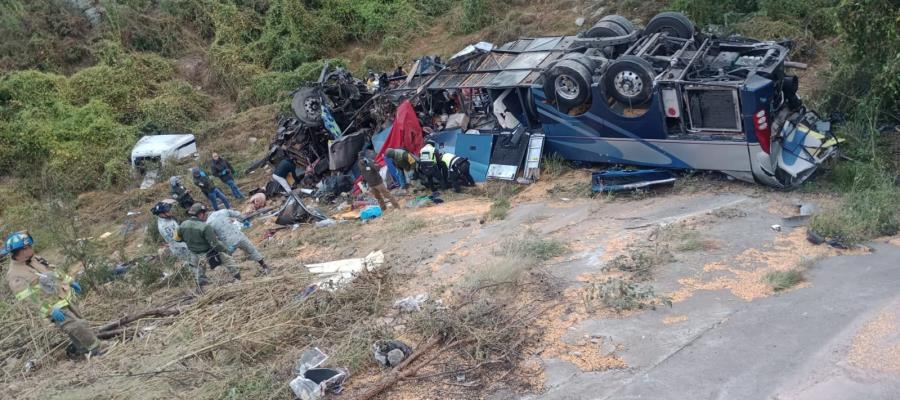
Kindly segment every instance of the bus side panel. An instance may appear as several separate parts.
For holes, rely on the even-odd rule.
[[[640,117],[629,118],[616,115],[604,105],[593,104],[590,112],[577,116],[571,116],[558,112],[553,106],[543,102],[544,96],[542,89],[533,87],[537,110],[541,120],[548,152],[557,152],[566,159],[580,161],[630,164],[665,168],[740,171],[747,172],[751,170],[746,141],[724,141],[674,140],[665,139],[659,93],[655,93],[648,111]],[[595,99],[600,92],[595,90]]]

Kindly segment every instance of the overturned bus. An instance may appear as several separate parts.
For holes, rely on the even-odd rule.
[[[423,70],[419,64],[392,92],[417,98],[416,107],[425,126],[431,124],[438,135],[442,129],[461,128],[466,134],[499,135],[524,128],[525,132],[544,135],[544,153],[555,152],[569,160],[679,169],[720,171],[735,178],[781,188],[794,188],[808,178],[822,163],[836,153],[838,141],[830,132],[830,124],[805,108],[797,94],[799,79],[785,70],[804,66],[787,60],[791,42],[763,41],[736,36],[720,38],[703,34],[682,14],[666,11],[652,18],[642,30],[618,15],[606,16],[590,28],[575,36],[525,38],[497,46],[485,42],[468,47],[437,68]],[[452,114],[466,114],[462,122]]]

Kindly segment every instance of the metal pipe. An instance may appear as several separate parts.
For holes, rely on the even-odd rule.
[[[681,74],[676,80],[680,80],[684,79],[685,74],[689,71],[691,67],[700,55],[704,54],[704,53],[709,45],[710,38],[706,38],[698,49],[694,56],[691,59],[685,67]]]
[[[784,67],[789,68],[800,69],[804,70],[808,69],[808,64],[804,63],[789,61],[785,61],[784,63]]]

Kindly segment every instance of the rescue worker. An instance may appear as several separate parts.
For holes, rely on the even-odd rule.
[[[386,187],[380,174],[378,165],[374,161],[370,152],[364,150],[358,153],[358,166],[363,180],[369,188],[369,192],[375,197],[383,211],[387,211],[385,200],[385,196],[398,211],[401,207],[399,203]]]
[[[379,86],[380,82],[377,76],[373,70],[369,70],[367,74],[367,78],[366,85],[367,88],[370,93],[375,93],[379,91]]]
[[[458,193],[461,191],[460,186],[474,186],[475,183],[469,171],[470,168],[469,161],[466,157],[458,157],[451,153],[443,153],[441,156],[441,160],[448,172],[448,182],[452,185],[455,192]]]
[[[187,265],[190,261],[191,253],[186,244],[175,240],[175,238],[179,225],[175,219],[171,212],[171,204],[161,200],[151,209],[151,213],[157,217],[157,228],[160,235],[166,243],[165,247],[169,250],[172,255]]]
[[[220,156],[219,154],[214,152],[212,155],[211,169],[214,175],[220,178],[230,189],[234,198],[239,200],[245,198],[237,186],[234,180],[233,173],[234,169],[228,161]]]
[[[261,254],[248,238],[234,222],[239,219],[239,223],[244,224],[244,216],[237,211],[226,209],[211,212],[206,221],[207,225],[211,226],[219,239],[229,250],[231,254],[237,249],[241,249],[249,258],[259,264],[260,270],[258,276],[269,274],[269,269]]]
[[[223,192],[215,186],[206,173],[199,168],[191,168],[190,170],[193,177],[194,184],[199,187],[210,202],[214,210],[219,210],[217,199],[221,200],[226,208],[231,208],[229,203]]]
[[[398,182],[401,189],[406,189],[408,185],[407,180],[407,173],[410,172],[415,171],[418,160],[415,155],[403,148],[388,148],[385,153],[385,159],[390,170],[392,166],[396,170],[396,174],[392,174]]]
[[[391,77],[394,78],[401,78],[405,76],[406,74],[402,66],[397,66],[397,67],[394,71]]]
[[[378,89],[381,91],[385,90],[389,88],[389,78],[387,74],[382,72],[378,77],[379,83]]]
[[[206,268],[200,257],[206,258],[212,269],[223,264],[235,280],[240,280],[241,276],[238,268],[230,254],[235,249],[227,247],[220,241],[212,227],[205,223],[208,211],[204,204],[195,203],[188,212],[191,218],[181,223],[176,233],[176,240],[186,244],[191,253],[189,265],[194,273],[198,286],[209,284],[206,274]]]
[[[8,284],[17,301],[25,302],[32,310],[39,312],[41,317],[47,318],[69,337],[71,344],[68,350],[69,354],[78,355],[97,356],[103,354],[100,342],[95,333],[83,319],[75,305],[75,295],[81,293],[81,286],[62,269],[55,267],[34,253],[33,248],[34,240],[26,231],[10,234],[5,242],[4,251],[10,253],[11,259],[7,273]]]
[[[194,204],[194,200],[190,194],[189,190],[182,185],[179,176],[172,176],[169,180],[170,185],[171,189],[171,197],[183,208],[187,210]]]
[[[446,188],[447,186],[443,164],[440,160],[440,152],[437,150],[435,141],[428,140],[420,151],[420,156],[417,164],[419,175],[423,185],[431,191],[436,192],[439,188]],[[435,179],[439,185],[435,187]]]
[[[286,180],[291,185],[298,184],[303,177],[303,174],[298,174],[296,170],[297,166],[295,162],[290,157],[286,157],[278,163],[273,171],[273,176],[278,176]]]

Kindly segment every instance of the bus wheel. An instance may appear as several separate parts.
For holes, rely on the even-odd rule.
[[[684,14],[677,12],[663,12],[653,17],[643,31],[643,35],[651,35],[655,33],[662,32],[668,33],[668,37],[674,37],[688,39],[694,36],[695,28],[693,24]]]
[[[624,36],[628,34],[624,28],[615,22],[606,20],[599,21],[584,34],[584,37],[591,38],[600,38]]]
[[[313,127],[317,127],[322,125],[321,110],[322,106],[321,99],[317,92],[317,88],[311,87],[302,87],[295,92],[291,103],[292,109],[299,120],[308,126]]]
[[[628,105],[642,105],[651,99],[654,72],[650,63],[642,58],[634,56],[623,56],[612,62],[603,75],[603,82],[606,93],[612,96],[615,100]]]
[[[577,61],[568,59],[563,59],[551,68],[545,79],[545,91],[548,95],[552,94],[555,99],[558,106],[563,109],[569,109],[580,106],[588,101],[590,97],[591,74],[587,67]]]
[[[623,29],[626,35],[629,34],[635,30],[634,25],[626,18],[620,15],[608,15],[603,17],[600,21],[608,21],[614,23],[619,26]]]

